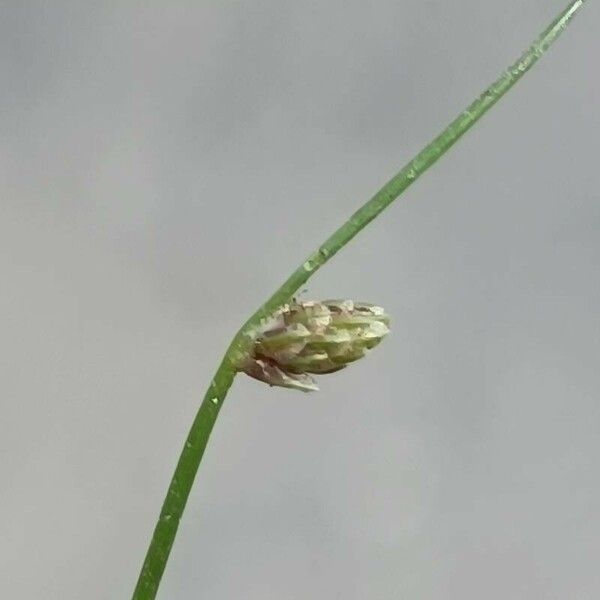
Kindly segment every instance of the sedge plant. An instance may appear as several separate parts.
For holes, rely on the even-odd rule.
[[[515,85],[555,41],[586,0],[574,0],[564,9],[512,66],[506,70],[435,138],[428,144],[310,255],[248,319],[233,338],[207,390],[189,431],[167,492],[133,595],[133,600],[153,600],[156,596],[194,480],[212,430],[229,389],[237,373],[242,371],[269,384],[309,391],[317,389],[311,374],[323,375],[340,369],[361,357],[388,333],[389,319],[381,307],[347,301],[293,302],[293,296],[309,278],[347,244],[442,156],[492,107]]]

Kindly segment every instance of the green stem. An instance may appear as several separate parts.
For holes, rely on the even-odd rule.
[[[407,188],[430,167],[474,125],[536,62],[558,37],[572,17],[583,4],[585,0],[576,0],[569,5],[539,37],[514,65],[507,70],[465,110],[437,137],[421,151],[319,247],[244,324],[232,341],[206,393],[192,425],[173,476],[133,595],[133,600],[151,600],[155,598],[197,470],[222,404],[235,376],[237,358],[246,351],[250,342],[247,332],[289,300],[292,296],[312,275],[387,207]]]

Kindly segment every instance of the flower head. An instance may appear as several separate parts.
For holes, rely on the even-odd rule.
[[[262,326],[252,333],[253,343],[250,353],[241,360],[238,368],[253,377],[272,385],[308,391],[319,390],[311,373],[320,375],[338,371],[350,363],[361,358],[389,333],[389,318],[381,307],[375,305],[344,300],[326,300],[297,302],[282,307]]]

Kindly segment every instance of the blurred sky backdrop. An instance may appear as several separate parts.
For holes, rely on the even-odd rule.
[[[243,319],[334,229],[506,67],[565,5],[566,0],[291,1],[53,2],[5,0],[0,8],[0,508],[0,597],[14,600],[129,599],[170,476],[193,415],[229,339]],[[600,365],[600,106],[598,1],[589,3],[547,56],[452,152],[310,281],[305,298],[346,297],[381,303],[393,317],[393,333],[368,359],[321,381],[322,392],[312,395],[270,388],[242,375],[236,380],[209,445],[159,594],[160,599],[265,600],[345,599],[596,600],[600,595]]]

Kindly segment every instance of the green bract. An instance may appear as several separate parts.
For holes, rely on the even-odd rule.
[[[389,318],[381,307],[371,304],[354,302],[350,300],[301,301],[284,306],[270,319],[253,333],[253,343],[250,355],[243,358],[238,366],[240,370],[257,379],[272,385],[308,391],[319,390],[311,374],[326,374],[340,370],[350,363],[361,358],[389,333]]]

